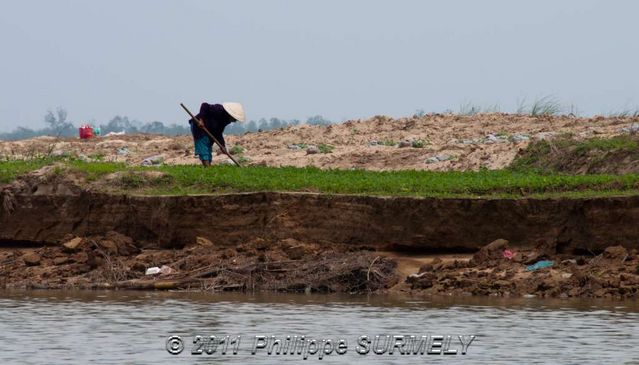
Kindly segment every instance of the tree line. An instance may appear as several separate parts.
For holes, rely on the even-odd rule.
[[[26,139],[40,136],[71,137],[78,136],[78,130],[79,126],[67,120],[67,110],[60,108],[54,112],[49,110],[44,117],[45,128],[35,129],[19,127],[13,131],[0,134],[0,140],[15,140]],[[107,124],[91,125],[99,128],[102,136],[112,132],[124,132],[128,134],[143,133],[173,136],[191,134],[189,123],[168,125],[158,121],[144,123],[134,120],[130,120],[127,116],[114,116]],[[233,123],[225,129],[225,134],[238,135],[250,132],[266,131],[298,125],[303,123],[298,119],[287,120],[276,118],[266,119],[262,118],[257,121],[253,120],[243,123]],[[305,123],[312,125],[327,125],[333,122],[318,115],[306,119]]]

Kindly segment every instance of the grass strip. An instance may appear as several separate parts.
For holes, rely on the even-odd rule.
[[[36,170],[53,162],[53,160],[47,159],[35,159],[31,160],[16,160],[0,161],[0,184],[8,183],[14,180],[19,176],[34,170]]]
[[[76,161],[63,162],[69,168],[83,173],[89,181],[94,181],[109,173],[125,172],[122,178],[121,190],[138,194],[169,195],[270,191],[399,196],[454,197],[579,197],[639,194],[639,174],[615,175],[571,175],[555,173],[541,173],[534,171],[488,170],[458,172],[406,171],[326,170],[310,167],[303,168],[289,167],[263,167],[259,166],[239,168],[232,166],[217,166],[207,169],[194,165],[161,166],[157,167],[133,167],[115,163],[85,162]],[[0,180],[5,183],[26,172],[41,167],[52,161],[10,161],[0,163]],[[166,175],[154,183],[129,175],[142,171],[160,171]]]

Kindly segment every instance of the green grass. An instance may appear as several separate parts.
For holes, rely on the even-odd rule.
[[[610,151],[614,150],[632,152],[639,150],[639,144],[637,139],[626,135],[622,135],[609,138],[594,138],[578,142],[575,145],[575,151],[578,153],[585,153],[592,150],[606,151]]]
[[[414,148],[424,148],[428,143],[428,142],[422,139],[416,139],[418,140],[414,140],[411,142],[411,146]]]
[[[127,166],[122,163],[104,162],[94,163],[88,162],[84,162],[80,160],[73,160],[65,162],[65,164],[72,169],[84,172],[86,177],[88,181],[95,181],[108,174],[127,170]]]
[[[434,197],[502,197],[507,198],[530,197],[579,197],[639,194],[639,175],[580,175],[542,174],[530,171],[515,172],[506,170],[469,172],[394,171],[380,172],[361,170],[322,170],[315,168],[298,168],[290,167],[276,168],[259,166],[239,168],[232,166],[217,166],[207,169],[197,166],[128,167],[118,163],[87,163],[79,161],[66,162],[68,168],[84,173],[89,181],[94,181],[107,174],[119,171],[160,171],[168,175],[159,182],[151,183],[131,174],[125,174],[122,189],[139,194],[198,194],[266,191],[303,192],[318,192],[332,194],[351,194]],[[1,181],[7,182],[28,171],[36,169],[47,163],[43,161],[22,161],[0,162]]]
[[[53,162],[53,160],[49,159],[32,159],[34,160],[22,161],[11,160],[7,161],[0,161],[0,183],[7,183],[13,181],[17,177],[26,173],[40,168]]]
[[[105,155],[101,153],[97,153],[88,156],[89,158],[95,161],[100,162],[104,161]]]
[[[240,155],[244,153],[245,151],[245,149],[240,145],[234,145],[234,146],[230,148],[229,153],[232,155]]]
[[[530,144],[524,152],[519,154],[511,164],[510,169],[517,171],[529,171],[533,169],[547,173],[555,171],[572,171],[568,168],[573,164],[580,168],[583,164],[593,164],[611,167],[623,160],[627,156],[637,156],[639,152],[639,139],[633,136],[622,135],[605,138],[592,138],[584,140],[577,140],[569,135],[563,135],[551,140],[536,141]],[[563,170],[557,166],[564,166]]]
[[[143,176],[137,174],[129,173],[128,174],[124,174],[120,179],[120,183],[126,188],[135,189],[143,187],[145,185],[146,181]]]
[[[634,118],[639,117],[639,107],[635,109],[625,109],[613,112],[608,113],[607,117],[616,118]]]
[[[334,149],[334,146],[328,144],[320,143],[318,146],[318,148],[320,152],[325,154],[328,153],[332,153]]]
[[[557,99],[551,96],[544,96],[534,101],[531,107],[530,112],[530,116],[549,116],[558,115],[562,109],[561,105]]]
[[[529,107],[527,104],[525,98],[518,101],[518,105],[516,110],[516,114],[528,114],[532,116],[554,116],[559,114],[562,112],[562,108],[561,104],[558,99],[551,95],[547,95],[536,99]]]
[[[612,176],[606,175],[584,175],[580,176],[558,175],[543,175],[532,173],[515,173],[506,171],[454,172],[403,171],[377,172],[359,170],[322,170],[315,168],[298,168],[288,167],[280,168],[258,167],[236,168],[232,166],[221,166],[206,170],[199,167],[189,166],[163,166],[158,169],[173,177],[175,184],[168,192],[177,188],[198,193],[264,191],[300,191],[345,194],[397,195],[432,196],[480,196],[484,195],[519,196],[530,194],[541,194],[584,191],[586,195],[595,195],[600,191],[636,191],[639,186],[639,175]]]

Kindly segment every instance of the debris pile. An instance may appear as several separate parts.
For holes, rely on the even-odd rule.
[[[301,243],[291,239],[271,242],[260,239],[234,247],[217,245],[203,237],[179,250],[142,249],[135,244],[132,239],[116,232],[110,232],[103,236],[72,237],[56,246],[0,252],[0,275],[3,279],[0,286],[7,288],[24,288],[57,289],[70,288],[95,289],[181,289],[215,291],[226,290],[263,290],[300,292],[331,292],[362,293],[386,289],[400,281],[395,272],[395,262],[362,249]]]
[[[558,297],[562,298],[577,297],[639,298],[639,257],[636,250],[627,251],[623,246],[610,246],[599,255],[579,256],[557,253],[556,242],[540,241],[534,249],[520,250],[510,249],[508,241],[500,239],[493,242],[480,249],[469,261],[456,260],[446,263],[437,258],[422,267],[418,273],[410,276],[406,280],[411,290],[429,294]]]
[[[0,251],[0,288],[70,289],[156,289],[218,291],[236,290],[247,291],[326,292],[362,293],[404,289],[416,294],[500,296],[639,298],[639,257],[636,250],[629,251],[621,246],[612,246],[597,255],[573,255],[558,253],[554,242],[541,241],[535,248],[523,250],[511,248],[507,240],[496,240],[476,252],[470,260],[443,260],[437,257],[420,267],[418,273],[408,276],[405,284],[399,284],[396,261],[363,247],[304,243],[291,239],[268,241],[260,238],[232,247],[217,244],[201,236],[178,250],[155,249],[139,247],[132,239],[117,232],[109,232],[103,236],[69,237],[60,245]]]

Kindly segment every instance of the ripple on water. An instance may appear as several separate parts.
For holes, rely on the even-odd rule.
[[[110,364],[133,363],[193,363],[195,359],[187,351],[177,356],[169,355],[164,349],[164,341],[169,334],[178,334],[189,339],[195,334],[291,335],[300,334],[317,337],[347,338],[350,352],[340,358],[334,355],[324,358],[321,363],[414,363],[416,358],[405,356],[374,355],[360,356],[353,352],[358,335],[395,334],[474,334],[478,336],[469,349],[469,355],[443,358],[428,356],[429,361],[469,364],[544,363],[576,363],[583,364],[628,363],[639,358],[639,306],[636,302],[550,301],[539,300],[445,299],[421,300],[377,296],[365,297],[350,296],[252,295],[239,294],[219,295],[190,293],[73,292],[0,292],[0,344],[4,350],[0,355],[0,363],[38,364],[43,363]],[[299,363],[300,357],[284,357],[250,356],[247,350],[236,356],[203,355],[197,362],[207,359],[230,363]]]

